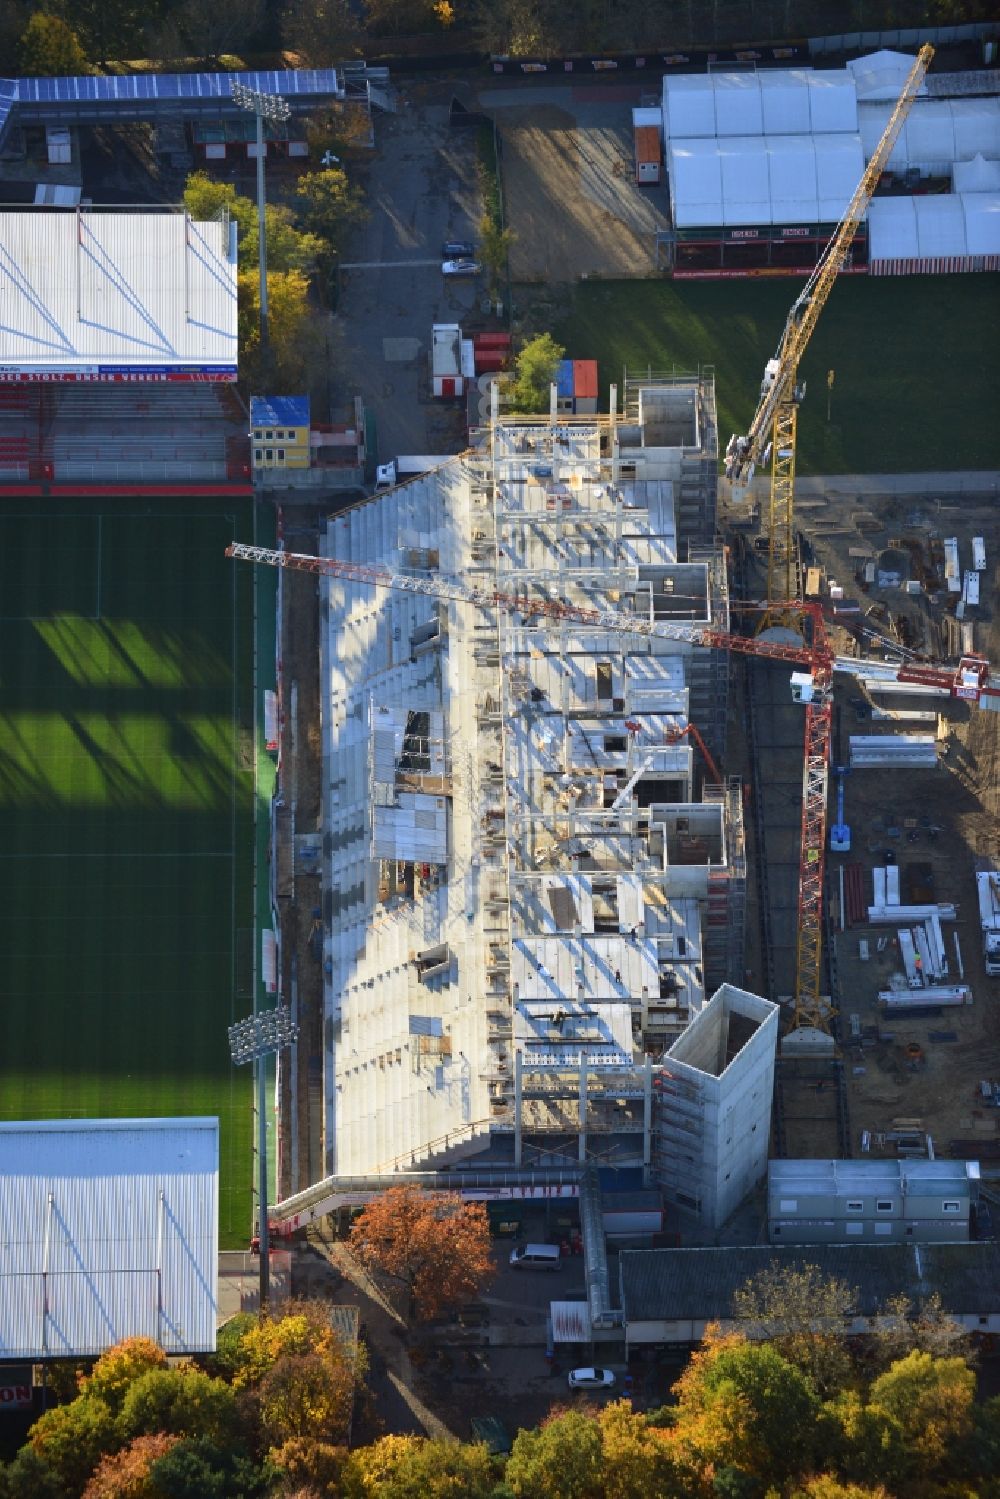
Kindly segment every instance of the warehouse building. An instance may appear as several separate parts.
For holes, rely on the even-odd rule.
[[[763,1272],[811,1270],[850,1287],[850,1301],[828,1331],[850,1337],[875,1331],[882,1316],[898,1318],[889,1308],[894,1299],[905,1296],[917,1308],[936,1293],[944,1311],[977,1337],[994,1337],[1000,1330],[1000,1244],[990,1243],[813,1245],[807,1251],[769,1246],[643,1250],[623,1250],[619,1257],[619,1290],[628,1354],[641,1347],[699,1344],[710,1323],[760,1339],[773,1335],[773,1327],[748,1322],[734,1314],[734,1296],[751,1278]]]
[[[65,1120],[0,1124],[0,1347],[0,1356],[14,1360],[95,1357],[126,1337],[149,1337],[171,1355],[212,1352],[216,1345],[219,1126],[216,1118]]]
[[[664,77],[662,111],[672,223],[670,249],[672,269],[677,276],[714,277],[808,272],[817,262],[877,146],[914,59],[886,51],[848,63],[842,70],[796,69]],[[996,74],[938,74],[928,77],[900,132],[869,210],[854,239],[843,270],[884,274],[995,270],[1000,263],[1000,193],[994,176],[1000,156],[1000,96]]]
[[[749,1070],[761,1141],[766,1138],[777,1019],[774,1007],[733,986],[742,976],[746,877],[740,785],[706,769],[687,728],[700,725],[711,756],[725,753],[727,662],[679,640],[635,636],[568,618],[553,623],[434,594],[435,580],[454,577],[506,592],[597,608],[611,587],[619,609],[664,621],[728,623],[726,570],[714,537],[716,431],[712,381],[683,376],[671,381],[627,381],[622,416],[497,418],[467,454],[329,520],[325,555],[428,579],[427,595],[323,578],[321,652],[324,734],[325,1163],[331,1178],[452,1167],[519,1171],[590,1162],[635,1167],[712,1221],[730,1200],[716,1183]],[[667,1098],[659,1084],[669,1073],[713,1107]],[[670,1163],[678,1152],[696,1185],[678,1188]],[[685,1109],[684,1140],[672,1143]],[[753,1174],[741,1161],[732,1182]]]

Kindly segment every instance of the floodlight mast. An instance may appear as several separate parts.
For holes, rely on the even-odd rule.
[[[267,1169],[266,1088],[266,1058],[295,1043],[298,1036],[298,1027],[292,1020],[288,1007],[278,1006],[271,1010],[262,1010],[227,1028],[231,1057],[235,1065],[254,1064],[257,1078],[259,1233],[260,1281],[260,1310],[263,1315],[269,1302],[269,1247]]]
[[[285,122],[291,115],[290,105],[279,95],[266,93],[235,81],[230,84],[232,98],[239,108],[254,114],[256,118],[258,233],[259,241],[259,321],[261,350],[266,365],[268,350],[268,301],[266,271],[265,194],[265,148],[263,126],[265,118],[274,122]]]

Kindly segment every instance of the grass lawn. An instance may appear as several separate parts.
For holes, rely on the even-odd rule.
[[[996,393],[1000,386],[1000,277],[985,275],[957,275],[949,277],[889,278],[845,277],[832,290],[800,370],[809,387],[799,422],[799,470],[806,473],[925,471],[1000,468],[1000,424],[996,420]],[[551,330],[572,358],[597,358],[605,407],[609,382],[621,380],[623,364],[633,372],[691,372],[701,365],[715,365],[720,448],[734,431],[744,432],[755,408],[765,363],[776,349],[789,308],[803,283],[785,278],[767,281],[684,282],[646,281],[581,283],[574,288],[570,307]],[[831,423],[827,423],[827,371],[835,370]]]
[[[251,537],[252,501],[185,501],[150,511],[140,501],[18,502],[0,510],[0,880],[0,1117],[7,1119],[205,1114],[221,1120],[220,1244],[245,1245],[251,1218],[251,1077],[229,1064],[226,1025],[250,1009],[249,975],[237,973],[238,932],[251,928],[253,800],[251,645],[251,570],[226,560],[222,551],[231,536]]]

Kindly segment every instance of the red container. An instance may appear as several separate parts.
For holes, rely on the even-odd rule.
[[[475,356],[475,368],[476,374],[497,372],[506,368],[508,362],[506,354],[499,350],[477,350]]]
[[[500,348],[509,349],[511,345],[511,334],[502,332],[482,332],[473,335],[473,342],[475,347],[490,348]]]

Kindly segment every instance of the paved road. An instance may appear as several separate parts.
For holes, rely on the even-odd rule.
[[[935,498],[958,494],[1000,495],[1000,471],[957,470],[942,472],[879,474],[840,474],[824,476],[796,476],[796,492],[802,496],[821,495],[849,497],[899,495]],[[754,482],[755,494],[759,497],[767,495],[769,482],[767,476],[759,476]]]
[[[341,307],[351,360],[351,380],[376,416],[380,462],[401,453],[459,452],[465,441],[464,407],[431,399],[429,353],[432,322],[464,322],[478,310],[484,291],[479,279],[443,278],[440,269],[439,246],[449,239],[473,239],[481,211],[476,174],[475,133],[449,127],[447,105],[421,105],[418,129],[407,111],[376,118],[377,145],[367,184],[370,217],[354,238],[342,275]]]

